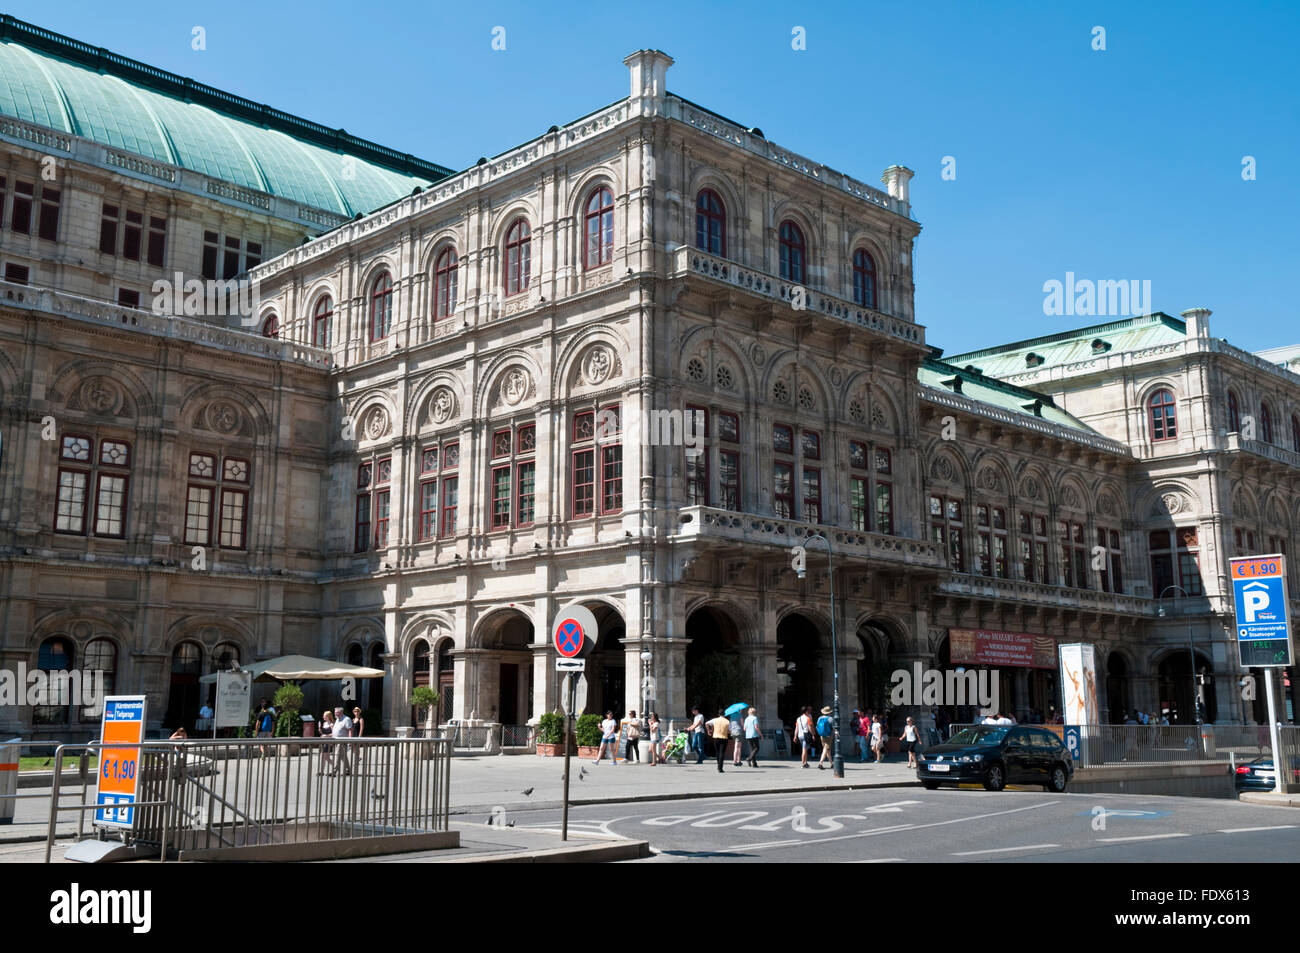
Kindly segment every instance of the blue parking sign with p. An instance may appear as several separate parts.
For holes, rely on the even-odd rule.
[[[1242,666],[1285,666],[1291,664],[1285,556],[1279,555],[1240,557],[1229,560],[1236,616],[1236,630]]]

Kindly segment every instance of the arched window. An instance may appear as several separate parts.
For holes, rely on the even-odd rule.
[[[530,226],[526,220],[520,219],[513,223],[507,231],[505,247],[505,295],[510,296],[528,289],[530,274]]]
[[[372,286],[370,316],[370,338],[372,342],[381,340],[387,337],[391,327],[393,288],[392,278],[388,272],[384,271],[377,277]]]
[[[1260,437],[1263,441],[1269,444],[1273,444],[1274,438],[1273,418],[1269,405],[1265,402],[1261,402]]]
[[[1229,390],[1227,396],[1229,424],[1229,432],[1235,433],[1240,432],[1240,415],[1238,399],[1233,391]]]
[[[1292,448],[1294,452],[1300,453],[1300,417],[1293,415],[1291,419],[1291,426]]]
[[[1176,407],[1175,400],[1171,392],[1165,388],[1155,392],[1149,400],[1151,433],[1151,440],[1160,441],[1175,438],[1177,434],[1176,421]]]
[[[89,642],[86,648],[82,667],[85,673],[102,673],[102,686],[104,697],[116,694],[117,647],[112,641],[102,638],[97,638]],[[87,720],[98,720],[98,713],[93,715],[83,712],[83,718]]]
[[[806,244],[802,230],[794,223],[787,220],[781,224],[779,231],[780,255],[780,278],[801,284],[805,282]]]
[[[313,312],[312,325],[312,337],[311,342],[313,347],[328,348],[330,343],[330,327],[333,311],[332,298],[328,295],[324,295],[318,300]]]
[[[696,239],[696,247],[709,253],[725,257],[726,253],[726,229],[725,206],[718,194],[710,189],[703,189],[697,196]]]
[[[269,338],[279,338],[278,317],[272,312],[264,321],[262,327],[262,336]]]
[[[865,249],[859,249],[854,252],[853,261],[853,296],[855,303],[873,309],[877,307],[877,301],[876,266],[873,258]]]
[[[434,313],[435,320],[451,316],[456,311],[457,297],[457,281],[458,259],[455,249],[449,246],[438,255],[435,265],[434,300],[435,304]]]
[[[212,671],[229,671],[240,664],[241,656],[239,647],[233,643],[225,642],[216,646],[212,654]]]
[[[195,642],[182,642],[174,649],[171,669],[169,702],[164,721],[164,728],[186,727],[187,731],[193,728],[199,709],[202,647]]]
[[[585,267],[589,269],[607,264],[612,260],[614,205],[611,189],[602,187],[593,192],[587,201],[584,219],[585,251]]]
[[[33,724],[66,724],[69,719],[69,704],[72,700],[62,689],[66,689],[67,683],[49,678],[43,704],[36,705],[33,710]],[[70,640],[60,637],[48,638],[41,643],[38,655],[37,668],[46,673],[67,672],[73,670],[74,648]]]

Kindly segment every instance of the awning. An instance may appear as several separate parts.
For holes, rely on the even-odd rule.
[[[243,666],[243,670],[253,673],[253,681],[290,681],[337,680],[349,677],[360,679],[381,678],[386,674],[382,670],[300,655],[287,655]],[[216,682],[216,672],[200,678],[201,683],[212,684]]]

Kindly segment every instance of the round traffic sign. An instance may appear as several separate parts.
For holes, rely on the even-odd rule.
[[[552,643],[559,655],[565,658],[576,658],[584,655],[594,646],[597,636],[597,627],[594,617],[590,611],[579,605],[573,605],[561,609],[555,618],[552,628]]]

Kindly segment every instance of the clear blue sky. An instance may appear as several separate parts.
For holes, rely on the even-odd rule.
[[[1212,332],[1250,350],[1300,341],[1295,290],[1300,235],[1300,3],[877,3],[815,4],[807,10],[776,3],[429,4],[425,3],[205,4],[188,8],[157,0],[118,4],[42,0],[11,4],[8,12],[22,19],[457,169],[627,95],[626,53],[656,47],[675,57],[668,88],[820,162],[876,185],[882,169],[895,162],[914,169],[913,212],[924,227],[916,252],[917,316],[932,342],[952,353],[1094,322],[1043,315],[1043,283],[1071,271],[1083,279],[1150,279],[1156,308],[1175,314],[1193,305],[1213,308]],[[493,27],[506,28],[506,51],[491,50]],[[195,25],[206,28],[206,51],[190,48]],[[806,29],[807,50],[791,50],[791,30]],[[1242,181],[1242,158],[1257,161],[1257,180]],[[1092,29],[1106,28],[1106,51],[1093,51]],[[941,179],[943,157],[956,158],[956,179]]]

